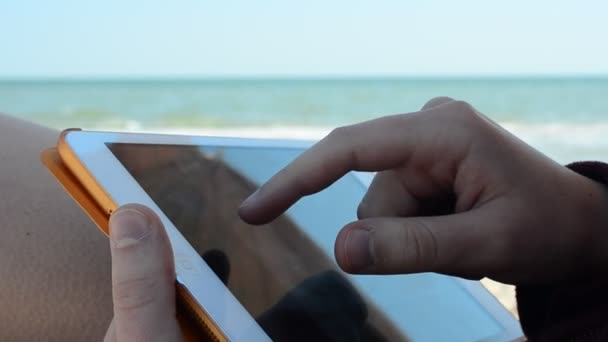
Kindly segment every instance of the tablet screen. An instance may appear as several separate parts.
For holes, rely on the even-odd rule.
[[[333,256],[333,244],[339,230],[347,223],[356,219],[356,209],[367,188],[354,174],[349,174],[321,193],[304,198],[277,220],[264,226],[256,227],[245,224],[237,215],[237,208],[243,200],[272,175],[303,151],[299,149],[281,148],[219,147],[111,143],[107,146],[129,172],[272,339],[278,341],[384,341],[431,340],[471,341],[488,339],[501,334],[504,328],[471,295],[458,281],[450,277],[432,274],[382,276],[348,275],[339,270]]]

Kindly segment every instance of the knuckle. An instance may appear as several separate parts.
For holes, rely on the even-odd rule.
[[[358,130],[357,125],[349,125],[335,128],[330,132],[328,136],[319,143],[325,146],[341,146],[343,147],[340,153],[336,153],[333,158],[329,158],[319,161],[319,172],[322,174],[331,174],[335,172],[336,168],[353,170],[360,161],[359,151],[360,147],[355,144],[356,140],[352,138],[357,136]]]
[[[452,98],[445,96],[438,96],[440,97],[435,97],[426,102],[422,108],[424,110],[432,108],[441,105],[454,101]]]
[[[473,106],[467,102],[458,100],[459,101],[453,101],[450,105],[453,114],[464,120],[475,120],[479,118],[479,114],[477,110]]]
[[[414,219],[401,230],[400,239],[403,247],[402,252],[404,253],[403,258],[406,260],[410,260],[413,262],[412,266],[417,270],[429,269],[436,263],[438,252],[437,240],[434,232],[429,228],[427,224],[419,220]]]
[[[335,128],[329,133],[328,138],[331,140],[341,140],[345,139],[351,135],[352,131],[352,126],[342,126]]]
[[[460,112],[467,113],[476,112],[476,111],[472,105],[466,101],[460,100],[453,100],[450,105],[455,111]]]
[[[487,126],[488,122],[483,115],[467,102],[458,100],[457,101],[453,101],[447,106],[446,111],[442,111],[441,115],[445,116],[444,120],[450,120],[450,121],[466,130],[471,129],[481,129]]]
[[[363,199],[358,206],[357,211],[357,217],[358,219],[362,219],[370,217],[369,212],[369,206],[366,202],[365,199]]]
[[[153,277],[147,276],[117,282],[113,284],[113,297],[115,306],[124,310],[138,310],[144,307],[148,306],[154,302],[157,294],[158,293],[159,281]]]

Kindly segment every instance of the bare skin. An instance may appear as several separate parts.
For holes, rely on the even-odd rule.
[[[438,98],[428,102],[420,112],[390,116],[337,129],[278,173],[241,205],[240,215],[246,221],[255,225],[271,221],[302,197],[322,190],[351,170],[379,171],[358,210],[359,220],[345,226],[336,239],[335,248],[336,259],[343,270],[353,273],[386,274],[425,272],[435,272],[475,279],[486,277],[512,284],[539,284],[575,276],[582,271],[600,271],[607,264],[605,227],[608,223],[608,195],[604,187],[563,167],[524,143],[478,112],[469,104],[447,98]]]
[[[181,338],[175,317],[174,276],[171,248],[163,228],[150,210],[136,205],[127,206],[114,214],[110,223],[113,233],[109,249],[107,239],[41,164],[39,157],[41,151],[56,144],[58,131],[0,114],[0,186],[2,190],[0,231],[2,235],[0,242],[0,296],[3,306],[0,312],[0,341],[99,341],[105,336],[105,341],[127,341],[144,340],[175,341]],[[140,228],[136,226],[142,216],[150,225],[150,233],[142,238],[118,242],[116,231]]]
[[[107,239],[41,164],[39,155],[42,149],[56,145],[58,131],[0,114],[0,218],[0,278],[2,282],[0,289],[0,341],[84,341],[99,340],[103,337],[112,316],[110,252],[107,246]]]

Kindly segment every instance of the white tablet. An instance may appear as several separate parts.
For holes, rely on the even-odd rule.
[[[519,322],[478,282],[430,273],[387,276],[349,275],[340,271],[334,260],[333,247],[338,231],[347,223],[356,219],[356,209],[371,180],[371,174],[350,173],[322,192],[302,199],[283,216],[271,223],[260,227],[249,226],[238,218],[237,209],[240,203],[261,184],[310,146],[311,142],[295,141],[71,131],[65,135],[59,147],[63,159],[81,164],[91,178],[82,182],[96,182],[102,189],[106,198],[97,198],[100,204],[107,212],[127,203],[141,203],[155,210],[166,227],[174,251],[177,279],[204,310],[224,337],[232,341],[390,341],[512,341],[523,337]]]

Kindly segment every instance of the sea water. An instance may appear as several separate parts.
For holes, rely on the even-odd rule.
[[[468,101],[485,114],[533,146],[562,163],[585,159],[608,160],[608,78],[528,78],[378,79],[291,79],[201,80],[197,79],[169,80],[36,80],[0,81],[0,111],[57,128],[76,127],[91,129],[214,134],[272,137],[320,138],[332,128],[378,117],[383,115],[416,111],[430,98],[443,95]]]

